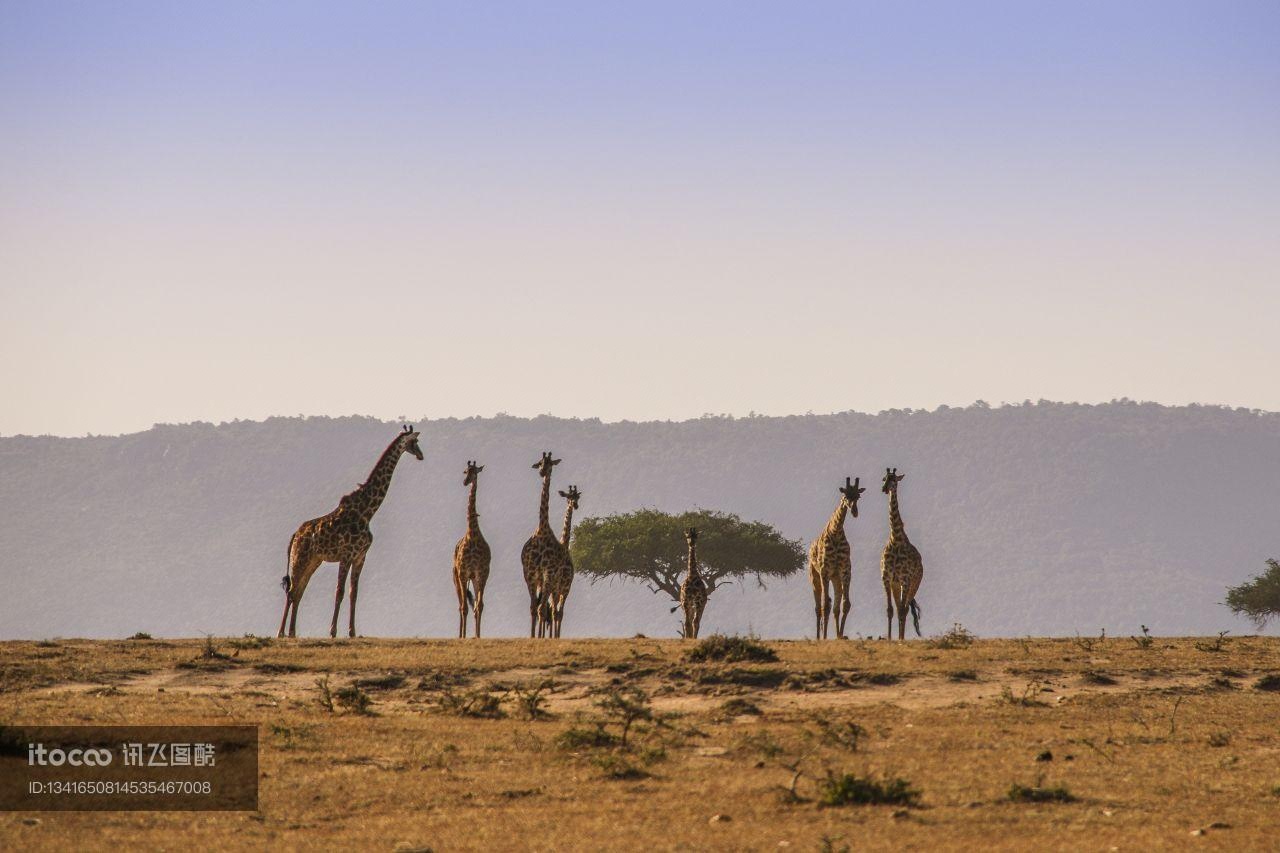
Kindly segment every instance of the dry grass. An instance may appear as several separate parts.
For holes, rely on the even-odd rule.
[[[255,638],[0,643],[0,723],[258,723],[262,739],[260,814],[40,813],[0,814],[0,849],[266,848],[707,849],[821,849],[825,841],[865,848],[1154,849],[1211,841],[1241,850],[1270,849],[1280,777],[1280,695],[1272,686],[1280,669],[1280,639],[1135,639],[979,640],[938,650],[924,643],[766,641],[776,661],[689,661],[691,644],[676,640],[260,641]]]

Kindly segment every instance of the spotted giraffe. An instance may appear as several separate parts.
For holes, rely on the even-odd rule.
[[[559,495],[566,499],[566,509],[562,535],[560,541],[563,553],[563,561],[549,568],[543,585],[547,591],[543,605],[543,616],[549,635],[553,637],[560,637],[566,599],[574,578],[574,569],[569,549],[571,534],[573,513],[579,506],[581,493],[576,486],[571,485],[568,491],[558,491]]]
[[[906,477],[895,469],[886,468],[882,491],[889,496],[889,516],[891,527],[889,539],[883,551],[881,561],[881,575],[886,595],[888,624],[886,639],[892,639],[894,608],[896,603],[898,619],[898,640],[904,640],[906,618],[909,609],[916,633],[920,635],[919,619],[920,609],[915,598],[923,576],[923,567],[920,553],[907,538],[898,506],[898,484]]]
[[[385,498],[393,473],[401,455],[408,451],[420,461],[424,458],[419,445],[419,433],[407,425],[384,451],[366,481],[341,499],[337,508],[325,516],[304,522],[292,536],[288,551],[288,572],[281,581],[286,597],[278,637],[284,637],[287,620],[289,637],[295,637],[298,606],[311,576],[323,562],[338,562],[338,578],[330,636],[337,637],[337,623],[347,577],[350,572],[349,637],[356,637],[355,616],[359,580],[367,552],[373,540],[369,524]]]
[[[490,548],[482,534],[479,525],[479,515],[476,508],[478,477],[485,467],[469,460],[465,472],[463,486],[470,486],[467,513],[468,530],[455,547],[453,562],[453,579],[458,599],[460,620],[459,625],[459,638],[466,638],[468,603],[473,604],[475,629],[475,637],[480,638],[484,591],[490,571]]]
[[[530,595],[531,637],[546,635],[550,627],[549,620],[544,619],[544,608],[547,602],[546,580],[549,572],[559,569],[565,558],[563,546],[555,536],[549,524],[549,497],[553,467],[562,461],[552,458],[551,452],[543,452],[540,461],[530,466],[538,472],[542,482],[538,527],[520,551],[524,578]]]
[[[844,639],[846,622],[850,607],[849,593],[851,578],[850,546],[844,528],[846,514],[858,518],[858,501],[865,488],[860,488],[858,477],[851,482],[846,476],[846,485],[837,490],[841,495],[839,503],[820,536],[811,543],[808,556],[808,573],[815,600],[816,634],[817,639],[826,639],[828,635],[828,622],[834,614],[837,639]]]
[[[686,529],[685,536],[688,548],[688,565],[686,577],[680,588],[679,604],[684,613],[684,623],[682,636],[686,639],[697,639],[700,629],[701,619],[709,597],[709,588],[699,569],[696,552],[696,542],[699,534],[696,528],[691,527]]]

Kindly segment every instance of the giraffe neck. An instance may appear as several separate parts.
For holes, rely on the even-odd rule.
[[[366,480],[351,496],[351,505],[366,522],[372,519],[386,496],[394,470],[401,454],[400,439],[396,438],[387,448],[381,456]]]
[[[695,544],[690,544],[688,551],[688,574],[690,579],[696,578],[701,579],[697,561]]]
[[[566,504],[566,510],[561,541],[565,548],[568,548],[571,534],[572,518],[574,510],[572,504]]]
[[[540,532],[550,532],[549,517],[549,499],[551,480],[550,472],[543,476],[543,481],[540,504],[538,530]]]
[[[469,494],[467,511],[468,527],[469,534],[479,534],[478,515],[476,507],[476,502],[478,483],[478,476],[472,480]]]
[[[847,511],[847,504],[842,497],[838,506],[832,515],[827,526],[827,533],[834,533],[842,530],[845,522]]]
[[[907,538],[899,509],[896,487],[890,492],[889,511],[889,516],[891,527],[891,540],[906,540]]]

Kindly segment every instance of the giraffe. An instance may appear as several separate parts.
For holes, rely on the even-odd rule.
[[[468,530],[455,547],[453,563],[453,578],[458,600],[460,618],[459,629],[459,638],[466,638],[468,603],[473,603],[475,628],[475,637],[480,638],[484,591],[490,570],[490,548],[480,531],[476,500],[479,474],[485,468],[468,459],[463,485],[470,487],[467,514]]]
[[[886,595],[888,624],[886,639],[892,639],[892,630],[895,600],[898,618],[898,640],[904,639],[906,617],[909,609],[918,637],[920,633],[919,623],[920,609],[915,599],[923,574],[923,566],[920,553],[907,538],[899,510],[897,494],[898,484],[906,477],[895,469],[886,468],[882,491],[889,496],[890,535],[882,554],[881,563],[881,575]]]
[[[563,558],[559,564],[548,567],[544,583],[546,593],[543,606],[543,618],[550,636],[559,638],[561,631],[565,604],[574,576],[574,569],[569,551],[573,513],[579,506],[581,493],[576,486],[571,485],[568,491],[558,491],[559,495],[566,499],[566,509],[561,542]]]
[[[809,549],[808,570],[815,601],[816,638],[827,639],[829,618],[834,615],[837,638],[844,639],[846,622],[850,607],[849,591],[851,580],[850,546],[844,530],[846,514],[858,518],[858,497],[867,490],[859,486],[860,478],[854,478],[852,484],[847,476],[845,486],[837,489],[841,496],[838,504],[822,533],[811,544]],[[833,590],[836,609],[832,612]]]
[[[709,587],[699,571],[696,553],[697,528],[691,527],[686,529],[685,536],[688,547],[688,573],[680,588],[680,606],[684,613],[683,638],[688,639],[697,639],[702,616],[709,597]]]
[[[311,576],[323,562],[338,562],[338,579],[330,636],[335,638],[345,583],[350,571],[349,636],[356,637],[355,616],[359,579],[367,552],[373,540],[369,524],[385,498],[395,468],[402,453],[409,452],[421,462],[423,454],[419,446],[419,433],[407,424],[382,454],[366,481],[341,499],[337,508],[325,516],[304,522],[292,536],[288,550],[288,573],[281,579],[286,596],[278,637],[285,637],[286,620],[290,637],[295,637],[298,606]]]
[[[539,472],[542,482],[538,527],[520,551],[524,578],[530,595],[531,637],[544,636],[549,626],[542,618],[547,592],[545,586],[548,569],[559,566],[563,559],[563,547],[550,527],[548,514],[551,476],[554,466],[559,464],[561,460],[552,458],[552,453],[544,451],[540,460],[531,467]]]

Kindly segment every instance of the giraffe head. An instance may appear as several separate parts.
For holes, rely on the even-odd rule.
[[[579,501],[582,494],[576,486],[571,485],[567,491],[559,491],[559,495],[566,499],[569,507],[576,511],[579,507]]]
[[[690,527],[685,529],[685,537],[688,544],[692,547],[696,542],[698,537],[698,533],[697,529],[693,527]]]
[[[469,486],[477,481],[479,473],[484,469],[484,465],[478,465],[474,460],[468,460],[464,476],[463,486]]]
[[[886,468],[886,473],[883,480],[882,489],[883,493],[887,494],[896,493],[898,483],[905,478],[905,474],[899,474],[897,468]]]
[[[846,477],[846,485],[837,489],[842,494],[844,503],[847,507],[850,514],[853,518],[858,518],[858,502],[860,495],[867,490],[859,486],[860,478],[853,478],[852,483],[849,477]]]
[[[538,470],[540,478],[547,479],[551,477],[553,467],[562,461],[559,459],[552,459],[552,452],[544,452],[541,457],[540,461],[530,467]]]
[[[424,457],[419,445],[418,441],[420,434],[412,426],[405,424],[398,439],[399,447],[402,453],[407,452],[412,454],[421,462]]]

